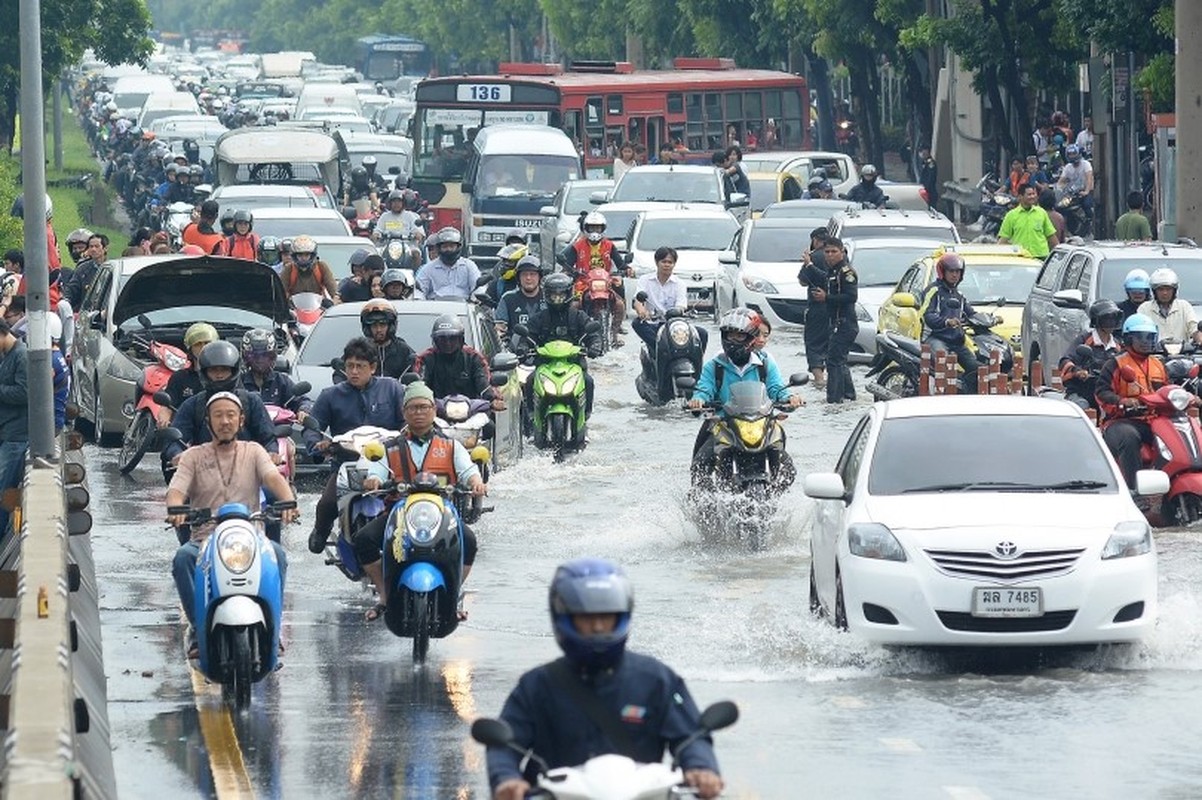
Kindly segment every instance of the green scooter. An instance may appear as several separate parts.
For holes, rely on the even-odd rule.
[[[586,443],[586,384],[584,364],[585,352],[581,347],[568,341],[554,340],[536,348],[532,355],[536,367],[529,379],[532,384],[525,397],[532,398],[531,411],[534,444],[538,449],[552,449],[556,460],[561,460],[569,453],[582,450]],[[586,328],[586,332],[592,334],[601,328],[594,320]],[[515,333],[524,337],[528,334],[524,326],[515,326]]]

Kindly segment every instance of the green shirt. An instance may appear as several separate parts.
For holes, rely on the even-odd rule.
[[[1021,205],[1006,213],[999,232],[999,238],[1005,238],[1011,243],[1021,246],[1033,256],[1044,259],[1050,252],[1048,237],[1055,235],[1055,228],[1046,211],[1037,205],[1025,210]]]
[[[1120,216],[1116,222],[1115,229],[1115,238],[1122,241],[1137,241],[1150,240],[1152,236],[1150,224],[1146,216],[1139,211],[1131,210]]]

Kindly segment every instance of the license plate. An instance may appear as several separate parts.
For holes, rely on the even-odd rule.
[[[976,587],[973,591],[972,615],[976,617],[1037,617],[1043,615],[1042,596],[1041,588]]]
[[[708,288],[687,288],[687,297],[690,299],[709,299],[711,289]]]

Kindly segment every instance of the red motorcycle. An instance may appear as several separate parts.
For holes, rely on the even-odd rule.
[[[131,350],[148,356],[152,360],[144,368],[136,383],[137,398],[132,418],[124,434],[119,459],[119,469],[122,474],[127,474],[135,468],[156,439],[158,425],[157,421],[159,413],[165,407],[155,400],[155,393],[163,391],[174,372],[189,368],[189,356],[181,349],[135,333],[131,337]]]
[[[1142,394],[1138,400],[1150,411],[1148,419],[1153,435],[1153,444],[1144,444],[1141,449],[1141,460],[1146,468],[1163,470],[1169,477],[1169,490],[1167,494],[1153,500],[1144,512],[1150,524],[1156,527],[1187,525],[1202,518],[1202,428],[1197,417],[1187,413],[1195,396],[1180,386],[1169,384],[1156,391]]]
[[[322,295],[314,292],[299,292],[291,296],[290,303],[295,321],[294,332],[297,339],[302,340],[308,335],[324,313],[325,309],[324,299]]]
[[[583,278],[583,288],[581,294],[581,309],[600,323],[602,331],[602,353],[610,350],[612,339],[612,324],[613,302],[617,287],[621,285],[622,279],[603,268],[597,267],[588,271]]]

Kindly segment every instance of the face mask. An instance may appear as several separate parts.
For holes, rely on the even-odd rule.
[[[603,237],[603,233],[599,232],[592,231],[587,234],[587,238],[590,243],[596,244],[600,242]]]
[[[453,266],[458,260],[459,255],[457,251],[439,251],[439,260],[446,265]]]

